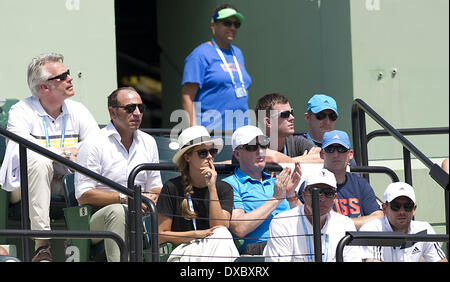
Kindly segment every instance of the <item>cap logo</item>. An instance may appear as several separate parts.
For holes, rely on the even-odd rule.
[[[336,135],[332,138],[335,139],[339,139],[341,138],[337,135]]]

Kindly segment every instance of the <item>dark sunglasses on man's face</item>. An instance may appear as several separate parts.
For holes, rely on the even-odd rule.
[[[47,79],[47,81],[55,80],[57,79],[61,81],[62,81],[66,80],[67,76],[71,75],[70,74],[70,70],[67,70],[67,71],[61,74],[51,78]]]
[[[406,212],[411,212],[414,208],[414,204],[413,202],[409,202],[402,204],[398,202],[392,201],[389,204],[390,208],[394,211],[399,211],[402,206]]]
[[[238,29],[240,28],[241,24],[240,22],[228,20],[220,20],[216,22],[222,23],[225,27],[231,27],[231,25],[234,25],[235,28]]]
[[[323,150],[327,153],[334,153],[335,149],[336,150],[340,153],[344,153],[348,152],[349,149],[348,149],[343,146],[328,146]]]
[[[328,114],[324,112],[320,112],[316,114],[315,115],[315,116],[318,120],[322,120],[326,118],[328,115],[329,120],[334,121],[338,120],[337,119],[337,114],[334,112],[332,112]]]
[[[248,144],[242,145],[242,148],[249,152],[254,152],[258,150],[258,147],[261,147],[261,149],[267,149],[269,146],[269,144],[265,145],[259,144],[260,143],[253,145]]]
[[[199,158],[203,159],[207,157],[208,156],[208,152],[213,158],[218,154],[218,149],[216,148],[212,148],[210,149],[201,149],[196,151],[199,157]]]
[[[293,117],[294,115],[294,111],[292,108],[291,110],[287,110],[280,112],[272,114],[271,115],[272,117],[277,116],[279,116],[281,118],[289,118],[291,114]]]
[[[327,198],[333,198],[335,196],[336,192],[335,190],[328,188],[320,188],[319,193],[320,196],[325,196]],[[306,192],[308,192],[308,195],[312,195],[312,188],[307,188]]]
[[[292,108],[290,111],[288,110],[280,112],[279,115],[280,118],[289,118],[291,114],[293,117],[294,115],[294,111]]]
[[[129,114],[134,112],[137,106],[138,108],[140,113],[144,113],[143,112],[145,109],[145,105],[143,104],[128,104],[124,106],[113,106],[113,108],[122,108]]]

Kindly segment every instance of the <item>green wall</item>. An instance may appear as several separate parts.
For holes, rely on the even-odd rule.
[[[58,52],[65,56],[64,65],[71,70],[75,92],[76,94],[73,99],[84,103],[100,124],[104,124],[109,121],[109,117],[106,106],[106,96],[117,87],[114,1],[106,0],[87,1],[79,0],[41,0],[37,1],[21,0],[0,0],[0,36],[1,40],[0,49],[0,85],[2,85],[2,92],[0,98],[16,98],[21,99],[31,95],[26,80],[27,67],[33,57],[46,52]]]
[[[244,1],[231,1],[246,18],[234,42],[244,53],[246,67],[253,81],[249,94],[249,107],[253,108],[259,98],[268,93],[279,92],[287,96],[296,111],[296,130],[306,129],[303,116],[308,99],[315,93],[321,92],[326,93],[336,98],[343,118],[338,120],[337,127],[347,130],[351,129],[350,114],[350,106],[352,99],[352,89],[349,3],[345,1],[321,1],[320,7],[318,1],[284,0],[280,1],[258,0],[248,0]],[[214,7],[224,2],[203,0],[189,1],[157,1],[158,29],[158,40],[163,52],[161,59],[163,90],[164,126],[170,126],[169,117],[172,110],[181,108],[181,81],[185,57],[200,43],[210,40],[212,36],[209,27],[210,14]]]

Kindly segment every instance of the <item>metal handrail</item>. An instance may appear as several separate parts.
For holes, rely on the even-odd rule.
[[[450,127],[434,127],[432,128],[413,128],[397,129],[401,134],[405,136],[408,135],[431,135],[448,134],[450,133],[449,128]],[[388,131],[382,129],[378,129],[371,132],[367,134],[367,142],[376,137],[389,136],[390,136],[389,132],[386,132]]]
[[[360,99],[355,99],[352,106],[352,122],[353,140],[355,151],[355,156],[356,162],[360,165],[367,165],[368,161],[367,156],[367,143],[368,139],[366,133],[365,118],[364,114],[368,115],[382,127],[388,134],[396,139],[403,147],[414,155],[430,170],[430,176],[442,187],[446,190],[448,190],[449,178],[447,173],[438,165],[434,163],[427,157],[397,130],[394,128],[379,115],[368,105]]]
[[[0,134],[15,142],[19,144],[19,152],[21,175],[21,193],[22,197],[21,202],[22,214],[21,212],[22,227],[25,231],[30,229],[28,193],[27,164],[26,149],[29,149],[52,160],[56,161],[69,168],[95,180],[113,189],[126,195],[133,200],[135,196],[134,190],[131,190],[99,174],[98,174],[51,151],[19,136],[5,129],[0,127]],[[138,261],[141,256],[142,258],[142,250],[138,250],[134,249],[136,238],[132,236],[129,236],[130,242],[130,261]],[[27,239],[23,239],[23,243],[24,261],[30,261],[31,257],[29,250],[29,242]],[[135,214],[130,212],[128,215],[129,221],[133,222],[135,219],[131,217]],[[135,233],[130,230],[130,225],[128,229],[129,234]]]
[[[450,222],[449,217],[450,209],[449,174],[442,169],[440,165],[434,163],[409,141],[398,130],[394,128],[368,105],[360,99],[354,99],[352,106],[352,125],[353,141],[355,152],[355,159],[358,165],[368,165],[368,154],[367,149],[368,137],[366,134],[366,126],[365,115],[367,114],[385,130],[389,135],[393,137],[403,146],[403,150],[405,171],[405,181],[412,185],[411,168],[411,160],[410,155],[411,153],[429,169],[429,174],[444,190],[445,202],[446,234],[449,234],[450,228]],[[448,251],[450,251],[450,246],[448,246]]]
[[[125,243],[121,237],[117,234],[113,232],[109,231],[92,231],[74,230],[70,231],[62,230],[25,230],[7,229],[5,230],[0,230],[0,237],[27,237],[25,238],[34,237],[65,238],[63,239],[76,238],[84,239],[97,238],[109,238],[114,240],[117,244],[119,248],[120,254],[120,262],[127,262],[128,252]]]
[[[376,231],[368,232],[361,232],[348,231],[346,234],[339,242],[336,249],[336,262],[343,262],[343,250],[346,245],[369,246],[400,246],[407,242],[440,242],[449,241],[449,235],[431,234],[427,235],[423,234],[406,234],[398,232],[380,232]]]
[[[313,226],[313,230],[315,261],[318,262],[322,261],[321,233],[319,216],[314,216],[320,214],[319,199],[319,189],[313,189],[312,194]],[[172,163],[145,163],[138,165],[130,172],[128,180],[128,188],[134,187],[136,195],[141,192],[140,187],[134,184],[138,173],[145,170],[178,170],[177,164]],[[153,201],[143,196],[142,200],[150,209],[151,238],[151,242],[158,242],[158,233],[154,231],[158,229],[157,212],[156,207]],[[398,181],[398,177],[395,172],[385,167],[373,167],[367,166],[365,167],[352,167],[350,168],[352,172],[364,172],[385,173],[389,175],[393,182]],[[233,173],[238,164],[214,164],[216,171],[220,174],[228,174]],[[158,244],[155,243],[151,245],[152,251],[152,262],[159,262],[159,249]],[[281,166],[273,164],[269,164],[265,166],[265,170],[270,171],[278,172],[282,170]],[[137,242],[142,242],[142,240],[137,240]],[[137,233],[142,234],[142,231]]]
[[[148,134],[156,136],[168,136],[173,133],[177,134],[181,133],[182,129],[164,128],[140,128],[140,130]],[[233,133],[235,131],[231,130],[221,130],[222,136],[226,136],[230,137]],[[295,130],[293,134],[294,135],[301,135],[305,134],[305,131],[301,131]],[[208,130],[210,134],[215,132],[213,131],[215,130]]]
[[[392,182],[399,182],[399,179],[396,173],[391,169],[387,167],[379,166],[350,166],[350,172],[361,173],[384,173],[388,175],[391,178]]]

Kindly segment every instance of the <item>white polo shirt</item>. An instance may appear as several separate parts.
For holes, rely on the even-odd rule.
[[[304,211],[304,204],[288,211],[280,213],[272,219],[269,230],[269,237],[264,251],[265,261],[276,262],[306,262],[314,260],[314,256],[313,229],[312,225],[306,217]],[[332,262],[336,261],[336,249],[339,242],[345,235],[346,231],[356,231],[353,221],[349,218],[330,210],[327,216],[326,222],[321,230],[322,252],[322,262]],[[348,246],[344,248],[344,261],[361,262],[360,246]],[[304,236],[306,234],[311,236]]]
[[[61,154],[59,147],[78,147],[80,143],[86,139],[91,135],[97,135],[100,130],[96,121],[87,108],[79,102],[67,99],[62,104],[62,111],[56,119],[50,116],[45,110],[36,97],[30,96],[20,101],[10,108],[7,129],[12,132],[57,154]],[[0,183],[3,189],[9,191],[17,189],[20,185],[19,145],[14,142],[8,142],[3,163],[0,170]],[[58,163],[54,163],[55,172],[57,171],[63,174],[69,171]],[[36,153],[34,151],[27,150],[27,157],[33,157]]]
[[[79,148],[77,158],[77,163],[89,169],[126,187],[130,172],[138,165],[144,163],[159,163],[159,158],[157,146],[155,139],[150,135],[138,130],[134,132],[133,141],[128,152],[121,142],[121,138],[111,121],[106,127],[100,130],[100,134],[95,137],[87,139]],[[162,183],[159,171],[142,171],[136,176],[135,185],[141,185],[143,192],[147,192],[154,188],[162,187]],[[79,173],[75,173],[75,195],[78,200],[84,192],[94,188],[103,189],[109,191],[116,191],[102,184]]]
[[[412,242],[408,244],[408,241],[405,246],[399,247],[377,246],[362,246],[362,259],[374,259],[389,262],[419,262],[421,257],[424,257],[425,261],[429,262],[433,262],[441,260],[445,258],[445,255],[437,242]],[[363,225],[360,229],[360,231],[370,231],[393,232],[392,228],[386,216],[385,217],[372,220]],[[408,230],[408,234],[416,234],[424,231],[428,234],[435,234],[434,230],[430,224],[426,222],[412,220]]]
[[[84,105],[79,102],[67,99],[62,103],[62,112],[56,119],[50,116],[44,109],[37,98],[31,96],[20,101],[14,105],[10,109],[7,129],[19,135],[24,138],[40,145],[48,148],[56,153],[60,153],[60,150],[54,150],[51,148],[62,147],[70,147],[77,146],[77,143],[85,139],[92,134],[97,134],[99,128],[96,121]]]

